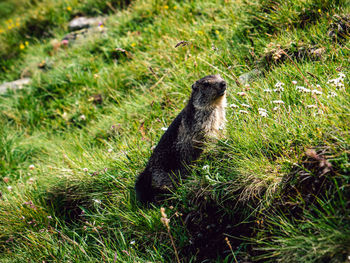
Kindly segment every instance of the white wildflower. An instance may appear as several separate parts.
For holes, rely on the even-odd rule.
[[[344,89],[345,87],[343,82],[340,82],[335,86],[339,89]]]
[[[344,73],[340,72],[338,75],[340,80],[344,80],[346,76]]]
[[[340,81],[340,79],[338,78],[333,79],[328,80],[328,82],[326,83],[337,85]]]
[[[63,119],[67,119],[68,117],[68,116],[67,112],[65,112],[61,115]]]
[[[271,89],[265,89],[262,91],[269,93],[273,92],[272,91]]]
[[[275,92],[283,92],[284,90],[284,88],[282,87],[280,87],[273,90]]]
[[[219,50],[212,42],[212,46],[211,46],[213,51],[218,51]]]
[[[322,95],[322,92],[318,90],[314,89],[312,90],[312,94],[321,95]]]
[[[169,128],[166,127],[162,127],[161,130],[165,131]]]
[[[311,91],[311,90],[302,86],[296,86],[296,89],[301,92],[308,93],[312,92]]]
[[[239,108],[239,106],[235,104],[231,104],[230,107],[233,108]]]
[[[238,92],[237,95],[241,96],[245,96],[248,95],[244,92]]]
[[[91,199],[97,204],[101,204],[101,200],[95,199]]]
[[[83,168],[84,173],[85,172],[88,172],[88,168]]]
[[[208,171],[210,167],[208,166],[210,165],[205,165],[201,168],[204,170],[207,170]]]
[[[281,108],[277,106],[276,106],[272,109],[275,111],[279,110]]]
[[[315,105],[308,105],[305,107],[310,108],[317,108],[317,106]]]
[[[86,116],[84,114],[80,116],[79,119],[83,121],[87,120],[86,119]]]
[[[134,240],[130,241],[130,245],[134,245],[136,242],[137,241]]]
[[[259,114],[263,117],[267,117],[268,116],[267,111],[266,109],[262,108],[258,108]]]
[[[114,151],[112,150],[114,149],[110,148],[107,150],[109,154],[110,153]]]
[[[246,114],[248,114],[248,111],[244,110],[240,110],[239,113]]]
[[[337,93],[336,93],[332,91],[333,92],[329,92],[331,93],[326,97],[328,98],[332,97],[336,97],[337,95]]]
[[[250,87],[250,85],[248,82],[246,85],[245,83],[245,87],[248,87],[246,88]]]
[[[267,112],[262,111],[258,113],[263,117],[267,117],[268,116]]]
[[[274,104],[283,104],[285,103],[281,100],[276,100],[272,101]]]
[[[317,89],[318,88],[320,88],[322,87],[318,84],[316,84]]]
[[[12,191],[12,186],[9,186],[7,187],[8,191]]]
[[[250,108],[251,106],[247,104],[242,103],[241,106],[246,108]]]
[[[285,84],[279,81],[275,84],[276,89],[277,88],[280,88],[285,85]]]
[[[293,79],[292,84],[296,85],[298,83],[296,82],[298,81],[294,80]]]
[[[344,87],[344,83],[343,83],[345,76],[345,74],[343,73],[339,73],[339,77],[334,79],[329,80],[327,83],[331,84],[335,86],[339,89],[343,89]]]
[[[30,166],[29,164],[29,169],[32,170],[36,169],[35,168],[35,167],[32,163]]]

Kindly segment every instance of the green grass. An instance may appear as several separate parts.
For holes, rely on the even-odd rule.
[[[133,187],[135,179],[145,166],[152,151],[166,127],[185,105],[192,82],[206,75],[219,73],[228,83],[227,127],[221,140],[209,142],[203,155],[191,168],[191,172],[162,205],[170,219],[170,232],[182,262],[241,262],[245,260],[261,262],[347,262],[349,254],[349,203],[350,197],[349,178],[349,36],[337,43],[327,35],[335,14],[349,14],[350,7],[347,1],[298,0],[293,2],[257,0],[247,3],[239,1],[161,1],[139,0],[129,3],[118,1],[28,1],[19,6],[16,1],[7,0],[0,3],[10,7],[1,17],[0,26],[1,82],[29,75],[33,80],[29,88],[0,94],[0,262],[175,262],[175,253],[168,231],[161,221],[160,207],[145,208],[136,202]],[[68,33],[67,22],[77,14],[106,16],[103,34],[98,33],[57,48],[53,47]],[[238,76],[253,69],[263,72],[250,86],[238,82]],[[345,73],[344,87],[339,89],[327,81],[338,77],[340,72]],[[301,93],[295,86],[319,90],[323,94]],[[278,81],[285,83],[283,92],[272,91]],[[20,24],[8,29],[9,19],[15,20],[21,18]],[[265,109],[268,116],[262,117],[259,108]],[[175,48],[181,40],[187,43]],[[321,55],[311,53],[318,48]],[[310,149],[315,149],[316,155],[310,154]],[[273,103],[280,100],[285,104]]]

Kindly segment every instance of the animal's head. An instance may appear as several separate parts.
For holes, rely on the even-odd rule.
[[[219,75],[209,75],[196,81],[192,86],[192,99],[194,107],[207,107],[216,105],[221,102],[224,97],[225,99],[227,85],[224,79]]]

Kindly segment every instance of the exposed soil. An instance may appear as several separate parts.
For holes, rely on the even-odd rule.
[[[307,59],[312,61],[321,60],[326,51],[324,47],[319,47],[316,45],[307,45],[303,43],[292,43],[287,46],[276,45],[270,44],[267,49],[266,53],[257,61],[257,66],[260,68],[269,69],[274,65],[278,65],[283,63],[287,60],[300,61]]]
[[[213,197],[208,189],[200,188],[193,191],[190,199],[192,210],[184,214],[183,217],[190,240],[189,245],[183,248],[182,255],[196,255],[196,262],[211,262],[219,257],[226,258],[234,262],[235,258],[241,262],[249,262],[250,255],[246,254],[250,249],[248,244],[242,238],[252,237],[253,233],[254,219],[248,214],[242,214],[247,212],[248,204],[231,200],[225,201],[225,203],[220,202]]]
[[[350,35],[350,15],[348,14],[346,15],[334,15],[332,18],[332,22],[329,27],[328,35],[332,40],[336,42],[341,43],[349,39]]]
[[[253,258],[262,254],[252,242],[259,228],[264,227],[264,216],[268,217],[269,211],[261,212],[254,210],[258,208],[259,200],[252,200],[244,202],[237,199],[230,199],[226,201],[224,197],[222,198],[214,197],[211,193],[210,187],[198,186],[198,188],[193,190],[189,197],[191,210],[183,214],[182,220],[185,224],[190,241],[188,245],[182,249],[181,254],[186,255],[196,255],[196,262],[211,262],[219,257],[241,262],[258,262]],[[308,209],[313,205],[317,205],[317,199],[322,197],[336,189],[335,178],[337,174],[337,167],[335,167],[327,160],[332,151],[326,147],[318,147],[320,148],[307,150],[301,163],[295,165],[289,174],[287,174],[281,184],[280,193],[276,193],[276,197],[270,206],[270,211],[279,211],[284,213],[287,217],[294,218],[299,218],[304,210]],[[231,196],[240,196],[238,192]],[[248,238],[252,238],[249,245]]]

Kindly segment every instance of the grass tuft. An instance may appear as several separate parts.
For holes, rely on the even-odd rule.
[[[29,76],[33,82],[23,89],[8,91],[0,95],[0,262],[160,262],[180,262],[345,262],[349,255],[349,178],[349,65],[348,16],[350,9],[348,1],[326,0],[269,1],[265,0],[243,1],[158,1],[145,0],[127,1],[22,1],[4,0],[0,5],[0,76],[1,83]],[[220,74],[228,83],[227,126],[219,139],[209,141],[201,158],[190,166],[190,174],[183,178],[178,188],[168,195],[159,206],[142,207],[135,199],[134,184],[136,177],[144,168],[163,131],[186,104],[194,81],[208,74]],[[81,15],[102,17],[103,23],[81,31],[68,32],[68,20]]]

